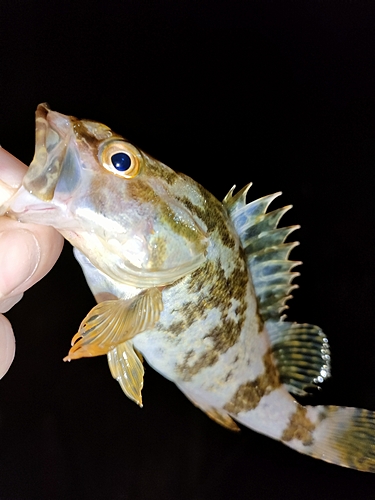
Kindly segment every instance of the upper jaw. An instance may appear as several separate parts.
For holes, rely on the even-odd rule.
[[[25,189],[41,200],[46,201],[51,201],[54,195],[55,190],[61,171],[63,160],[70,138],[72,131],[72,118],[50,110],[47,104],[41,104],[37,107],[36,114],[36,133],[35,154],[27,173],[23,180],[23,185]]]

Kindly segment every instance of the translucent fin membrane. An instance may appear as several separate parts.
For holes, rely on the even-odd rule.
[[[72,340],[72,346],[67,357],[63,359],[68,361],[82,357],[88,357],[106,354],[113,348],[140,333],[153,327],[158,320],[163,307],[161,292],[156,288],[151,288],[128,300],[111,300],[101,302],[94,307],[85,318],[81,324],[79,330]]]
[[[112,376],[118,381],[124,393],[132,400],[142,407],[142,398],[141,393],[143,386],[144,370],[142,361],[134,349],[131,341],[126,341],[108,352],[108,362]]]
[[[308,394],[309,389],[320,386],[331,374],[331,360],[328,340],[320,328],[314,325],[285,322],[266,321],[266,327],[269,334],[272,346],[272,351],[280,374],[280,378],[287,388],[289,392],[303,396]]]
[[[301,263],[297,261],[289,261],[289,253],[299,242],[285,243],[286,238],[294,231],[300,227],[296,225],[284,228],[277,227],[281,218],[292,206],[287,206],[266,214],[268,207],[273,200],[281,194],[280,192],[267,196],[246,204],[246,194],[251,185],[248,185],[232,197],[234,187],[224,199],[224,203],[238,233],[245,251],[259,305],[259,311],[263,320],[272,319],[278,320],[283,310],[287,308],[286,301],[291,298],[290,292],[299,286],[291,284],[293,280],[300,273],[292,272],[293,268]]]
[[[315,429],[311,434],[312,440],[310,445],[301,447],[297,440],[284,441],[288,446],[301,452],[337,465],[367,472],[375,472],[375,413],[365,409],[330,406],[320,406],[316,407],[306,407],[313,413],[317,413],[319,420]]]

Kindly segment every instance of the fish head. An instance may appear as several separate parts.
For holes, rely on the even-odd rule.
[[[141,288],[168,284],[192,272],[204,262],[208,242],[206,233],[200,222],[181,201],[172,184],[182,181],[178,174],[131,144],[106,126],[100,123],[64,115],[50,110],[46,104],[40,104],[36,112],[36,141],[35,156],[23,180],[23,185],[9,203],[8,214],[22,221],[53,226],[89,259],[94,266],[116,281]]]

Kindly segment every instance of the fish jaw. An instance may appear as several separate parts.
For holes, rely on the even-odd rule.
[[[41,104],[37,107],[36,116],[36,134],[35,155],[27,173],[23,180],[23,185],[27,191],[43,201],[51,201],[62,169],[62,158],[65,152],[70,131],[70,118],[64,115],[51,111],[46,104]]]

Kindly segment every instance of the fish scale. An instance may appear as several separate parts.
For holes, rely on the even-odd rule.
[[[284,313],[294,287],[295,267],[301,263],[289,259],[290,252],[299,243],[285,241],[299,226],[277,227],[290,206],[268,211],[269,206],[281,192],[247,203],[250,184],[234,194],[234,186],[221,203],[204,188],[184,174],[178,174],[137,148],[102,124],[59,114],[42,104],[37,107],[35,156],[19,190],[2,208],[2,213],[21,221],[54,226],[74,247],[74,253],[98,303],[86,316],[73,339],[67,360],[107,354],[110,371],[128,397],[142,407],[143,357],[155,369],[178,386],[190,400],[216,422],[232,430],[239,430],[237,422],[283,443],[301,453],[346,467],[375,473],[375,413],[368,410],[333,406],[302,406],[292,395],[306,396],[313,388],[319,388],[331,374],[330,363],[331,356],[327,337],[318,326],[288,322]]]

